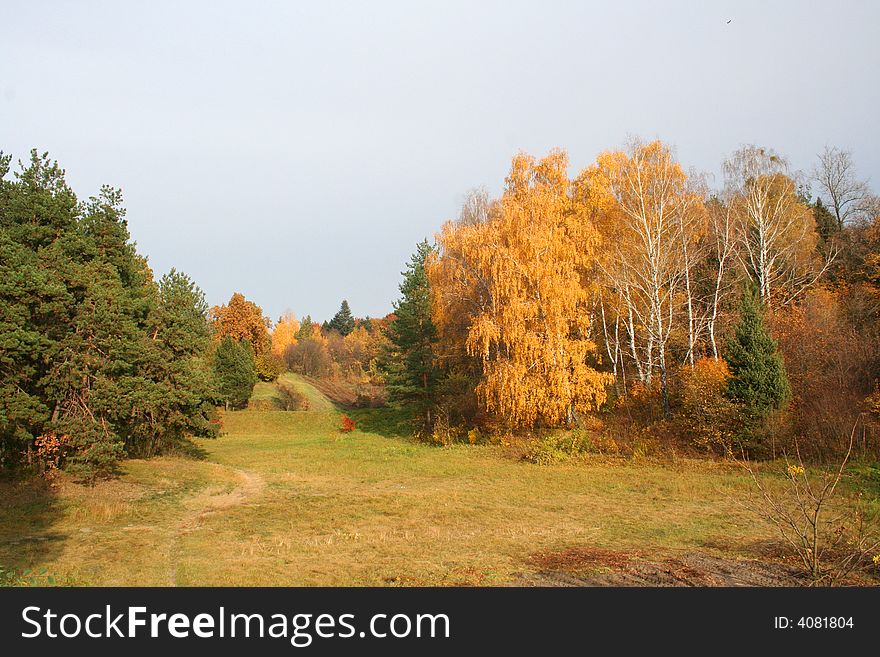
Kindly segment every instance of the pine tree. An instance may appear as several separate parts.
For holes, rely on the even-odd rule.
[[[343,300],[339,310],[327,324],[327,329],[337,331],[341,336],[346,336],[354,330],[355,322],[349,307],[347,300]]]
[[[208,329],[203,294],[188,278],[173,272],[157,285],[145,258],[137,253],[130,240],[120,191],[104,186],[98,195],[81,204],[65,181],[63,170],[45,154],[34,153],[13,180],[8,180],[9,158],[0,154],[0,468],[13,467],[21,463],[41,467],[33,449],[46,440],[63,441],[63,457],[54,462],[91,477],[111,470],[116,460],[126,453],[155,454],[167,441],[185,436],[214,434],[210,421],[216,394],[205,356],[208,344]]]
[[[218,393],[223,400],[227,408],[244,406],[250,397],[257,380],[254,355],[249,343],[236,341],[229,336],[225,336],[218,345],[214,358],[214,368],[217,384]]]
[[[430,424],[430,411],[440,373],[434,362],[434,346],[437,341],[437,330],[431,318],[430,290],[425,268],[426,259],[434,251],[425,239],[417,245],[417,249],[402,275],[404,279],[399,288],[402,297],[394,303],[394,318],[387,327],[386,334],[390,343],[387,354],[382,360],[382,367],[385,372],[389,397],[394,401],[415,403],[421,413],[426,414]]]
[[[775,341],[764,326],[762,306],[756,289],[752,285],[744,291],[740,309],[740,319],[733,338],[728,342],[724,356],[731,373],[727,389],[727,396],[744,407],[749,417],[758,420],[765,418],[774,410],[782,408],[791,397],[791,393],[782,357]]]

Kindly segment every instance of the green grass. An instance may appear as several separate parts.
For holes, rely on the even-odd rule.
[[[283,374],[279,378],[279,382],[289,385],[302,394],[308,399],[310,411],[329,411],[334,410],[335,406],[331,401],[312,386],[307,383],[299,376],[293,373],[288,372]]]
[[[283,408],[283,399],[276,383],[259,381],[255,386],[249,401],[249,406],[267,410],[271,408],[278,409]]]
[[[738,469],[712,461],[682,460],[672,463],[594,458],[581,463],[539,466],[515,460],[495,446],[430,447],[404,437],[406,422],[388,408],[353,413],[359,429],[349,434],[339,433],[341,415],[320,393],[296,377],[290,378],[312,401],[311,412],[239,411],[224,414],[224,436],[200,443],[208,456],[202,461],[173,457],[125,461],[121,477],[87,488],[62,477],[53,489],[40,484],[1,484],[5,504],[0,509],[0,564],[7,568],[44,568],[62,582],[97,585],[272,585],[505,584],[530,571],[529,554],[579,546],[664,553],[686,550],[716,550],[732,544],[745,549],[775,535],[735,501],[749,489],[749,480]],[[254,394],[270,395],[264,387]]]

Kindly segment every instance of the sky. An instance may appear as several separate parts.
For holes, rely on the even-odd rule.
[[[241,291],[275,320],[285,310],[323,320],[331,317],[345,297],[356,316],[381,316],[390,312],[402,271],[417,242],[436,233],[444,221],[456,217],[465,193],[478,186],[499,194],[513,155],[522,150],[539,156],[558,146],[569,151],[573,174],[593,161],[600,151],[621,147],[631,135],[673,144],[683,165],[719,176],[721,161],[744,143],[768,146],[788,157],[794,169],[808,170],[826,144],[852,150],[859,173],[880,188],[880,79],[880,2],[733,2],[442,1],[362,2],[61,2],[0,0],[0,150],[24,159],[32,147],[50,153],[67,171],[68,181],[82,199],[96,193],[104,183],[123,189],[130,232],[158,276],[173,267],[192,275],[214,305]]]

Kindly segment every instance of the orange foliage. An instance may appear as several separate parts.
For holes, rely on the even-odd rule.
[[[35,438],[34,443],[37,459],[46,471],[51,471],[55,470],[60,466],[63,459],[70,440],[69,436],[63,435],[59,436],[52,432],[48,432]]]
[[[814,456],[829,456],[844,448],[863,402],[872,391],[876,364],[878,360],[878,346],[872,337],[861,335],[845,316],[837,293],[819,288],[808,293],[800,304],[776,311],[772,317],[772,328],[784,358],[793,396],[794,417],[801,448]]]
[[[590,336],[589,299],[597,288],[590,272],[600,239],[591,222],[591,208],[573,198],[567,174],[568,158],[564,152],[556,151],[539,161],[523,153],[514,158],[503,196],[487,222],[473,225],[446,225],[438,238],[442,254],[428,263],[427,271],[433,292],[433,318],[443,336],[461,321],[454,298],[469,298],[472,320],[466,331],[465,351],[482,362],[483,377],[476,390],[486,410],[522,427],[540,422],[559,424],[570,420],[574,412],[594,410],[604,402],[610,377],[586,364],[597,350]]]
[[[227,335],[237,340],[248,340],[252,345],[256,355],[264,354],[269,350],[271,342],[268,330],[269,320],[263,316],[262,309],[239,293],[234,293],[228,305],[216,306],[211,309],[211,318],[214,329],[214,337],[218,341]]]
[[[730,374],[727,363],[723,359],[703,358],[696,361],[692,368],[683,368],[679,378],[682,410],[682,424],[686,432],[696,445],[707,448],[716,448],[727,456],[732,450],[732,441],[736,417],[736,406],[726,398],[725,394]]]
[[[271,335],[272,352],[277,356],[284,357],[289,347],[297,343],[296,335],[300,329],[300,323],[292,313],[285,313],[276,325]]]

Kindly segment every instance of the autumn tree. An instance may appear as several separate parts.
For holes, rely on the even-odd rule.
[[[300,323],[292,312],[287,312],[280,317],[273,330],[271,336],[272,352],[277,356],[283,358],[288,348],[297,342],[297,335],[300,329]]]
[[[618,313],[624,313],[623,325],[628,335],[630,352],[641,380],[650,386],[655,368],[659,371],[664,412],[669,415],[668,370],[668,344],[682,299],[687,323],[689,346],[686,358],[693,362],[696,339],[696,326],[692,275],[698,238],[705,231],[706,213],[701,196],[689,188],[687,176],[673,157],[670,149],[658,141],[643,143],[636,141],[625,151],[600,153],[595,165],[587,168],[578,179],[578,189],[585,202],[597,206],[597,222],[607,248],[607,257],[597,260],[605,283],[616,293]]]
[[[476,392],[487,411],[518,426],[532,426],[539,422],[552,425],[573,421],[575,413],[592,410],[604,402],[610,377],[598,371],[589,363],[597,357],[596,345],[590,337],[589,299],[596,288],[591,269],[600,238],[590,219],[590,209],[572,195],[567,174],[568,157],[563,151],[556,151],[539,161],[523,153],[514,158],[504,193],[492,218],[484,224],[446,227],[438,238],[440,253],[436,263],[428,265],[428,280],[441,302],[434,305],[434,321],[439,327],[455,321],[442,301],[446,287],[456,290],[459,267],[443,265],[452,252],[458,253],[487,285],[488,304],[476,309],[465,339],[467,352],[481,361],[483,375]]]
[[[302,338],[287,350],[286,357],[288,367],[293,371],[310,377],[321,377],[329,375],[332,370],[332,359],[328,349],[327,340],[316,331],[310,337]]]
[[[817,236],[812,212],[800,199],[795,182],[788,174],[788,165],[782,157],[768,149],[750,145],[740,149],[724,165],[728,197],[736,224],[740,258],[745,270],[758,288],[761,300],[765,304],[787,304],[817,281],[834,257],[834,252],[829,252],[823,262],[817,262],[816,248]]]
[[[250,343],[255,355],[259,356],[270,350],[271,344],[269,329],[270,321],[264,316],[261,308],[253,302],[249,301],[240,293],[235,292],[227,305],[217,306],[211,309],[211,317],[214,328],[215,339],[219,341],[224,337],[228,336],[238,341],[246,341]]]

